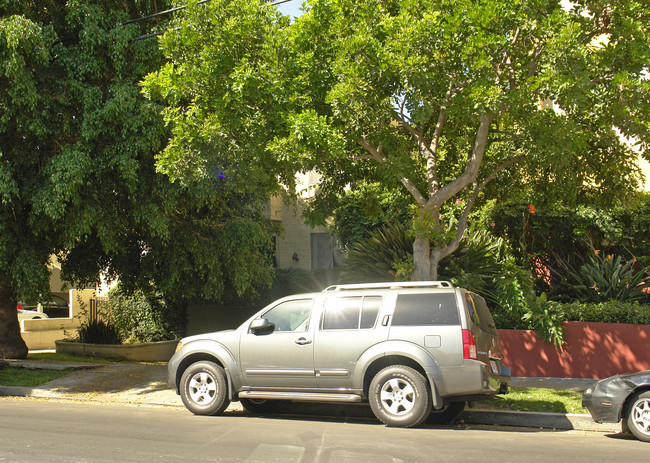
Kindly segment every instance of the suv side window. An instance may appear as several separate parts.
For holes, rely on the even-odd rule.
[[[456,325],[460,323],[458,311],[456,304],[456,299],[454,293],[430,293],[426,294],[402,294],[398,295],[392,323],[393,326],[440,325]]]
[[[382,298],[378,296],[357,296],[355,297],[338,297],[328,298],[326,304],[323,317],[322,330],[348,330],[369,329],[374,327],[380,309]]]
[[[276,326],[273,332],[302,332],[307,330],[310,315],[313,303],[313,299],[300,299],[283,302],[265,313],[262,317],[267,319]]]
[[[378,296],[364,296],[362,315],[361,313],[361,329],[369,329],[374,328],[381,307],[382,301],[382,297]]]

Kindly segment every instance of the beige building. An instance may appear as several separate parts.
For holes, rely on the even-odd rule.
[[[314,195],[321,176],[314,171],[297,175],[297,182],[299,190],[300,198],[296,204],[288,204],[279,197],[272,197],[268,212],[269,217],[281,225],[285,232],[275,240],[275,263],[278,268],[297,268],[308,270],[334,267],[339,263],[340,257],[336,250],[335,241],[328,231],[326,227],[320,227],[312,228],[302,220],[302,204]]]

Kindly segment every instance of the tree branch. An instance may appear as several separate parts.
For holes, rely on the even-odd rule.
[[[543,42],[540,41],[537,46],[535,53],[535,55],[530,65],[530,68],[527,75],[527,78],[531,78],[535,73],[539,64],[545,47],[544,46]]]
[[[454,239],[441,249],[441,259],[451,254],[457,250],[467,228],[467,224],[469,216],[474,204],[480,193],[490,181],[496,178],[497,175],[508,167],[524,159],[524,156],[518,156],[507,161],[501,164],[489,175],[480,183],[474,183],[474,189],[470,195],[464,208],[459,218],[456,230],[456,234]]]
[[[384,163],[387,161],[387,157],[383,154],[381,146],[376,147],[367,140],[363,138],[358,140],[358,143],[370,153],[373,159],[380,163]],[[415,184],[409,179],[405,177],[402,177],[398,180],[403,184],[419,205],[423,206],[427,203],[426,199],[420,192]]]
[[[453,197],[464,188],[475,181],[482,162],[487,143],[487,138],[491,122],[495,119],[495,115],[490,114],[482,117],[477,133],[472,153],[468,161],[464,172],[453,181],[438,190],[435,194],[430,196],[429,200],[429,204],[435,207],[439,207],[447,200]]]

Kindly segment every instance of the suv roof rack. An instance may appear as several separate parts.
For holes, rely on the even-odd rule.
[[[455,288],[449,281],[408,281],[406,282],[392,282],[356,284],[333,285],[324,289],[323,292],[330,292],[350,290],[377,289],[391,289],[414,288]]]

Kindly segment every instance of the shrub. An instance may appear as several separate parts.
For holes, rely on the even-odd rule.
[[[413,240],[408,235],[408,228],[400,222],[385,224],[380,229],[372,231],[369,237],[354,244],[348,251],[346,256],[343,274],[348,282],[392,281],[400,269],[403,273],[404,264],[412,255]]]
[[[578,272],[570,272],[570,279],[573,284],[573,290],[578,298],[583,301],[602,302],[610,300],[629,301],[645,299],[649,295],[643,291],[650,287],[650,267],[638,269],[636,258],[623,263],[622,257],[609,255],[605,257],[595,253],[580,268]]]
[[[109,292],[109,316],[124,342],[152,342],[175,339],[182,337],[185,325],[185,307],[181,304],[168,301],[159,293],[153,290],[147,291],[137,290],[132,293],[127,293],[118,285]]]
[[[78,339],[80,343],[103,344],[121,344],[122,340],[118,331],[115,326],[102,320],[93,320],[81,326],[78,331]]]
[[[356,243],[367,238],[371,232],[380,228],[387,223],[405,222],[410,218],[409,209],[412,199],[401,189],[391,189],[380,183],[362,183],[357,185],[352,189],[348,190],[340,196],[333,214],[332,232],[336,235],[342,246],[347,249]]]
[[[536,286],[539,292],[545,291],[552,300],[570,300],[576,297],[570,282],[570,273],[587,263],[595,248],[600,250],[602,255],[619,255],[628,258],[637,257],[639,262],[635,266],[648,263],[650,252],[650,195],[640,195],[636,203],[612,208],[597,208],[589,206],[570,207],[566,206],[530,208],[528,203],[498,205],[491,210],[489,221],[493,222],[492,232],[508,241],[518,264],[533,271],[536,278]]]
[[[611,300],[609,301],[596,303],[582,302],[577,301],[568,303],[550,301],[549,305],[564,313],[565,320],[570,321],[640,324],[650,324],[650,304],[642,304],[637,301],[629,302]]]
[[[531,304],[529,311],[522,318],[529,322],[532,328],[536,329],[537,334],[544,342],[553,344],[557,350],[565,343],[564,338],[565,333],[563,323],[565,315],[561,309],[556,306],[549,304],[545,292]]]

